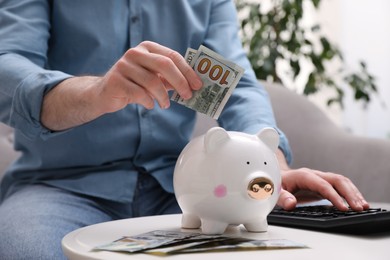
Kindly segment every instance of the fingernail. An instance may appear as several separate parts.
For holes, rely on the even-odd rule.
[[[340,210],[344,210],[345,211],[349,210],[349,206],[346,204],[344,200],[343,200],[341,201],[340,202]]]
[[[185,100],[190,99],[192,96],[192,92],[186,92],[182,95],[181,95]]]
[[[355,210],[359,211],[363,210],[362,200],[361,202],[361,200],[358,200],[354,201]]]
[[[283,205],[284,203],[284,208],[289,209],[293,209],[291,208],[295,207],[295,199],[291,197],[287,197],[284,202]]]
[[[288,197],[287,196],[286,201],[294,202],[296,200],[292,197]]]
[[[203,83],[199,78],[196,78],[192,84],[191,84],[193,89],[196,90],[200,89],[202,87]]]

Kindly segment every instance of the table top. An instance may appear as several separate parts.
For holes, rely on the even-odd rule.
[[[274,226],[270,225],[267,232],[261,233],[252,233],[248,232],[241,226],[228,228],[226,234],[256,239],[286,239],[304,244],[309,248],[293,249],[263,250],[228,252],[219,252],[173,255],[167,257],[177,259],[210,259],[220,257],[225,260],[242,258],[249,259],[254,259],[260,257],[267,257],[264,259],[282,259],[284,258],[301,260],[310,259],[314,256],[317,260],[342,259],[373,259],[377,260],[384,259],[390,259],[390,233],[377,234],[362,236],[326,233],[306,230]],[[65,255],[70,259],[74,260],[83,259],[108,259],[112,260],[141,259],[157,259],[162,257],[145,254],[133,254],[103,251],[90,251],[96,246],[106,244],[125,236],[137,235],[151,231],[158,230],[180,231],[181,217],[180,213],[175,215],[167,215],[126,219],[107,222],[89,226],[75,230],[64,237],[62,244]],[[390,209],[390,204],[379,203],[371,204],[372,206]]]

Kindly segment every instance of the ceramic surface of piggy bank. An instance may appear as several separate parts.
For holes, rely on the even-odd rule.
[[[255,232],[262,232],[267,231],[267,216],[277,202],[281,188],[281,177],[279,167],[275,153],[279,143],[279,134],[272,128],[265,128],[255,135],[251,135],[238,132],[227,131],[219,127],[213,127],[205,135],[195,138],[184,148],[177,161],[174,173],[174,187],[177,200],[183,212],[182,221],[182,228],[201,228],[204,234],[220,234],[224,232],[228,225],[238,225],[243,224],[248,231]]]

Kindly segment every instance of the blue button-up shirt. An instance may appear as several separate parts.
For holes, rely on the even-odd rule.
[[[127,203],[132,200],[138,172],[151,173],[168,192],[173,192],[172,175],[177,156],[190,139],[196,117],[196,112],[175,103],[167,110],[161,110],[157,104],[153,110],[147,110],[141,106],[132,104],[117,112],[105,115],[87,124],[62,132],[53,133],[40,123],[40,113],[43,96],[65,78],[81,75],[103,75],[128,49],[146,40],[153,41],[184,54],[188,47],[197,48],[203,44],[245,68],[245,73],[227,104],[219,119],[220,125],[226,129],[254,133],[267,126],[276,127],[268,97],[265,91],[258,83],[243,50],[237,33],[238,27],[234,3],[228,0],[56,0],[1,0],[0,5],[0,121],[15,128],[15,148],[22,152],[22,156],[13,164],[2,184],[1,191],[6,192],[8,187],[14,183],[42,183],[93,196]],[[280,147],[290,159],[290,150],[284,134],[280,132],[281,140]]]

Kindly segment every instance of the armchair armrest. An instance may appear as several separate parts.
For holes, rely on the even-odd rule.
[[[278,125],[285,133],[289,140],[293,154],[293,168],[305,167],[342,174],[351,179],[360,190],[368,201],[383,202],[390,202],[390,140],[384,139],[377,139],[353,135],[345,131],[332,122],[320,109],[306,98],[276,84],[263,83],[270,95],[274,112]]]

